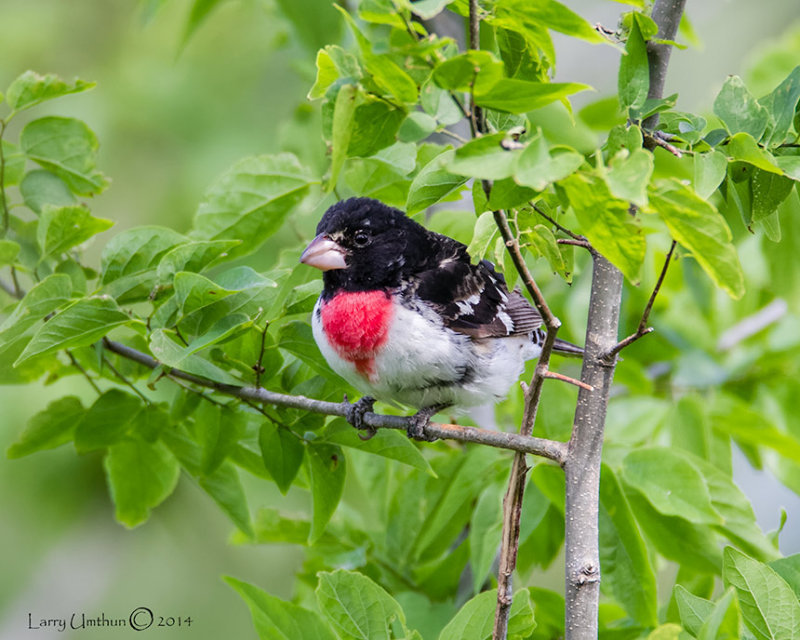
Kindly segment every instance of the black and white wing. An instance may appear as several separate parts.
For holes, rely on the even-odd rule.
[[[441,317],[446,327],[475,338],[501,337],[526,335],[543,325],[539,312],[516,290],[509,293],[503,276],[495,271],[493,264],[485,259],[473,266],[464,245],[444,236],[437,236],[440,240],[437,255],[430,257],[426,269],[416,274],[409,287],[417,297],[434,308]]]

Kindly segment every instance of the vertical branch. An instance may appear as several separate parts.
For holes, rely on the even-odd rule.
[[[620,271],[599,254],[593,254],[593,270],[584,359],[581,380],[593,387],[592,391],[580,388],[572,434],[564,467],[566,480],[565,565],[566,587],[566,616],[565,627],[567,640],[596,640],[598,631],[599,582],[600,578],[598,529],[600,465],[607,405],[616,362],[615,357],[610,363],[601,358],[617,343],[617,337],[623,278]]]
[[[623,279],[620,271],[599,254],[593,253],[593,274],[585,346],[585,354],[581,380],[593,387],[592,392],[582,388],[579,392],[573,428],[564,465],[566,480],[565,560],[566,602],[565,640],[596,640],[598,633],[598,615],[600,574],[598,517],[601,458],[606,414],[610,389],[616,363],[616,353],[608,357],[616,345],[617,339]],[[650,73],[649,98],[658,99],[662,98],[671,46],[647,42]],[[652,15],[659,27],[658,38],[674,40],[686,0],[656,0]],[[643,123],[648,129],[657,126],[656,116]]]
[[[658,44],[650,40],[646,44],[648,59],[650,84],[648,94],[648,99],[659,99],[663,97],[665,83],[672,46],[667,44]],[[651,16],[658,26],[657,38],[663,40],[674,40],[679,26],[686,2],[686,0],[656,0]],[[652,130],[658,125],[659,115],[657,112],[642,122],[645,129]]]

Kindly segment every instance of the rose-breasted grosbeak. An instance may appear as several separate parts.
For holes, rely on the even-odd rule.
[[[371,409],[373,398],[419,408],[408,435],[420,439],[426,421],[437,411],[450,406],[471,407],[501,400],[523,371],[525,361],[539,356],[544,339],[541,315],[517,290],[509,292],[503,277],[487,259],[473,265],[464,245],[449,237],[427,230],[400,211],[370,198],[351,198],[331,206],[317,225],[317,235],[302,254],[300,261],[323,271],[324,288],[313,311],[312,324],[314,338],[330,367],[357,389],[370,396],[360,402],[360,415]],[[582,353],[580,348],[560,340],[556,348],[573,355]]]

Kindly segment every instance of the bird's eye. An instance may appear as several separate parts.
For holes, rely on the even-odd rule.
[[[357,231],[355,234],[353,239],[354,243],[357,247],[364,247],[368,244],[370,239],[368,234],[363,231]]]

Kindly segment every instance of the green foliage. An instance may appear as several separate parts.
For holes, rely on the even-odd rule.
[[[575,318],[570,339],[580,341],[587,263],[582,251],[562,242],[572,234],[584,237],[628,278],[622,324],[634,331],[672,239],[680,245],[650,318],[660,332],[629,351],[618,369],[609,413],[599,512],[603,605],[600,630],[610,638],[789,638],[800,623],[798,557],[780,558],[775,537],[762,533],[749,502],[732,480],[731,446],[741,447],[756,466],[769,466],[786,485],[800,492],[800,425],[790,407],[797,389],[800,222],[800,159],[797,149],[800,66],[763,97],[735,75],[724,82],[708,117],[676,110],[677,96],[648,101],[647,47],[657,32],[651,19],[637,10],[622,17],[623,45],[612,43],[566,6],[554,1],[501,0],[480,4],[482,49],[466,51],[413,19],[466,11],[462,0],[363,0],[349,12],[317,0],[276,3],[305,50],[316,53],[315,78],[308,94],[320,119],[302,135],[323,138],[329,155],[315,164],[300,150],[244,158],[222,173],[201,196],[190,230],[182,233],[165,226],[138,226],[94,242],[112,223],[91,214],[92,199],[110,184],[97,166],[98,139],[85,122],[31,110],[46,101],[90,89],[93,83],[25,72],[6,89],[2,121],[0,272],[3,319],[0,325],[0,383],[17,384],[81,374],[98,392],[92,401],[65,394],[32,417],[6,452],[11,459],[66,445],[103,456],[106,480],[119,523],[137,527],[173,493],[182,469],[232,521],[239,544],[288,544],[303,547],[305,560],[289,603],[233,578],[226,579],[247,603],[261,638],[396,638],[483,639],[490,636],[496,593],[491,567],[497,551],[509,456],[490,448],[416,444],[385,428],[365,442],[344,420],[280,406],[256,405],[223,393],[231,387],[259,385],[276,392],[339,402],[347,386],[332,373],[314,342],[308,319],[320,289],[317,276],[295,262],[321,211],[336,197],[372,196],[415,215],[435,206],[425,223],[466,243],[474,259],[493,259],[514,282],[492,212],[504,209],[524,256],[555,308]],[[521,516],[518,581],[531,586],[558,555],[564,542],[564,480],[558,467],[541,464],[531,470]],[[568,97],[589,87],[577,82],[550,83],[556,61],[550,32],[621,48],[618,93],[572,114]],[[541,640],[563,637],[563,598],[549,589],[516,588],[508,637]],[[536,429],[548,437],[568,439],[575,397],[572,390],[547,386]],[[778,295],[788,300],[789,312],[781,321],[728,347],[716,346],[721,331],[734,329]],[[189,8],[184,44],[222,3],[197,0]],[[451,125],[468,122],[472,105],[481,107],[488,131],[467,141]],[[254,510],[251,481],[276,484],[275,502]],[[656,112],[673,151],[659,147],[641,122]],[[498,414],[504,424],[518,424],[523,403],[513,396]],[[666,591],[665,560],[680,566],[667,608]],[[14,141],[5,125],[13,118],[27,118]],[[141,352],[138,364],[118,353],[120,344]],[[101,258],[94,269],[83,251],[93,243]],[[450,210],[452,204],[472,195],[472,211]],[[183,381],[168,380],[172,369],[185,373]],[[715,582],[728,588],[710,600]]]

